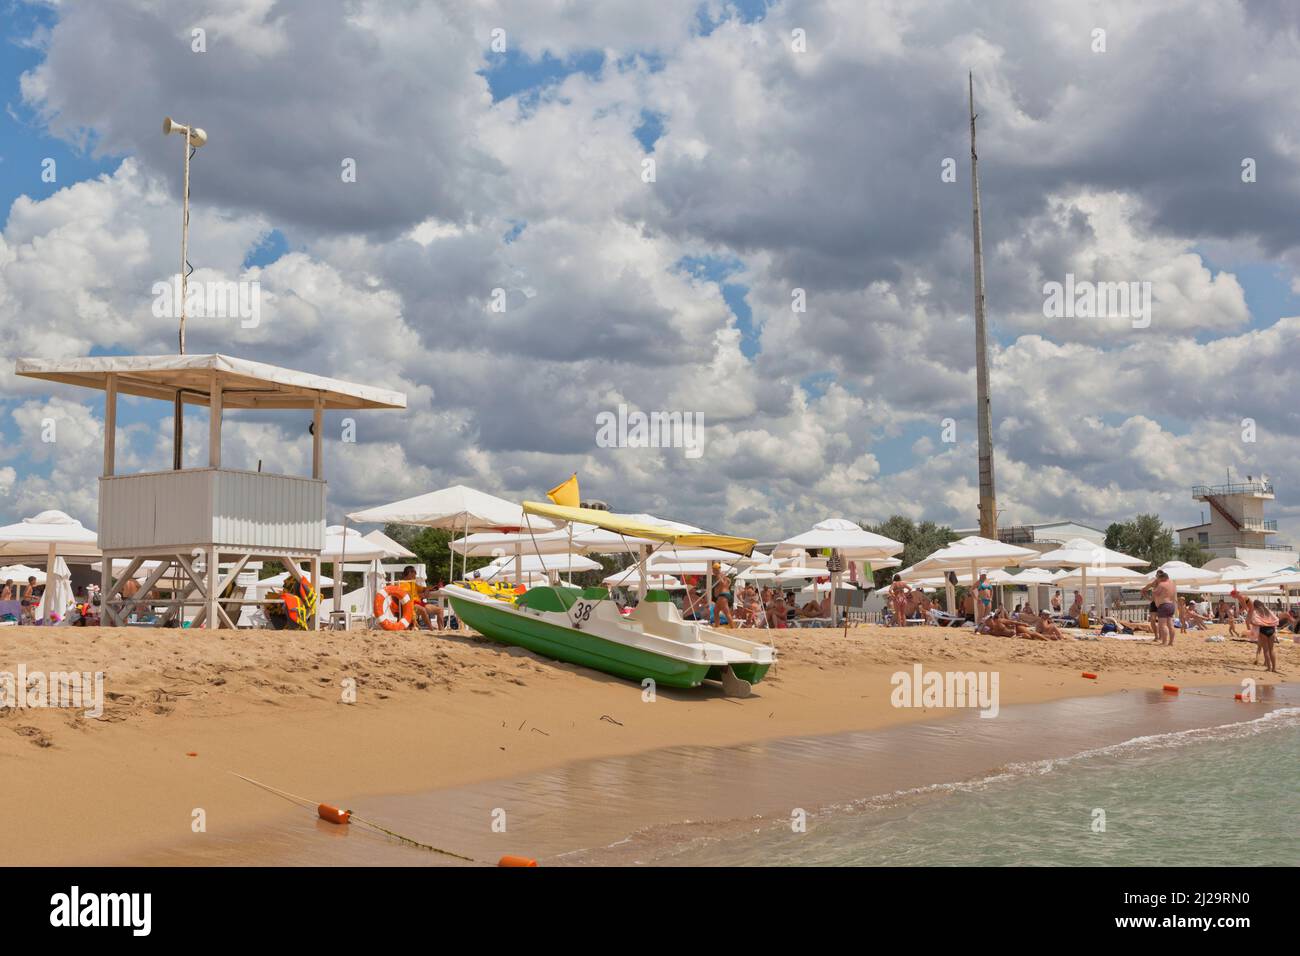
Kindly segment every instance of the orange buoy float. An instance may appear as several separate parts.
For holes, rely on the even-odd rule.
[[[506,855],[501,857],[498,863],[498,867],[538,867],[537,861],[533,859],[514,855]]]
[[[343,810],[321,803],[317,808],[319,817],[324,820],[330,823],[341,825],[350,823],[351,811]]]
[[[1164,692],[1174,693],[1179,693],[1179,688],[1177,685],[1169,684],[1164,684],[1162,688]]]
[[[385,630],[404,630],[412,627],[414,620],[414,603],[408,590],[400,585],[389,585],[376,595],[374,602],[374,615],[380,627]]]
[[[1088,679],[1097,679],[1097,674],[1090,672],[1082,672],[1082,677]]]

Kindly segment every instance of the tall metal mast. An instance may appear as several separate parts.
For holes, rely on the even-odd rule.
[[[985,311],[985,288],[982,246],[982,233],[976,143],[976,116],[973,103],[973,74],[968,75],[971,153],[971,177],[973,205],[974,294],[975,316],[978,443],[979,471],[979,516],[980,536],[997,539],[997,517],[991,425],[991,406],[989,390]]]

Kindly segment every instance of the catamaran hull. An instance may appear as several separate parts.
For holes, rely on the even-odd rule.
[[[650,678],[658,685],[680,688],[697,688],[706,679],[721,679],[721,668],[716,665],[678,660],[614,641],[578,629],[560,626],[513,611],[508,606],[496,607],[451,595],[449,599],[457,616],[469,626],[488,638],[527,649],[543,656],[583,666],[637,682]],[[767,663],[739,663],[730,665],[735,676],[752,684],[762,679],[771,665]]]

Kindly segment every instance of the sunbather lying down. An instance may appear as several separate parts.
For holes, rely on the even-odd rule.
[[[1064,640],[1065,636],[1051,620],[1046,608],[1040,613],[1036,625],[1032,627],[1023,621],[1006,617],[1004,611],[1000,609],[995,614],[985,619],[977,630],[992,636],[1011,637],[1032,640],[1055,641]]]

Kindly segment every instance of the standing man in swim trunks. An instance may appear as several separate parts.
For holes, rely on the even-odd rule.
[[[1166,646],[1172,646],[1174,642],[1174,632],[1173,621],[1176,610],[1176,585],[1163,570],[1157,570],[1152,589],[1152,601],[1156,606],[1156,642]]]

